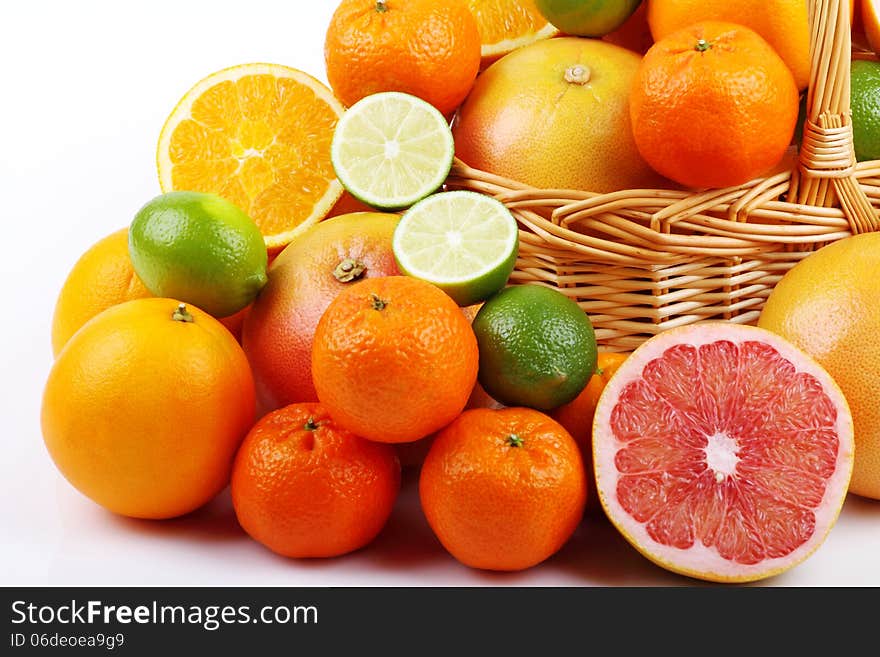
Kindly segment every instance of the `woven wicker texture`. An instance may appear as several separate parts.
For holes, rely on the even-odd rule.
[[[807,95],[807,119],[796,165],[790,170],[735,187],[695,192],[668,190],[626,190],[602,195],[581,190],[540,190],[456,162],[448,180],[448,188],[477,190],[500,199],[512,212],[520,224],[520,254],[510,282],[545,284],[556,288],[577,301],[593,322],[600,348],[610,351],[631,351],[649,337],[667,329],[709,319],[754,324],[767,297],[783,274],[814,250],[852,234],[880,229],[876,207],[880,204],[880,161],[855,163],[852,139],[849,72],[852,55],[848,1],[844,0],[809,0],[811,35],[811,80]]]

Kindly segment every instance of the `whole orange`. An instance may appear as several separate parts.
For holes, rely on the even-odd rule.
[[[663,184],[638,153],[632,134],[628,111],[629,91],[639,66],[639,54],[599,40],[568,37],[545,40],[518,49],[500,59],[482,73],[458,113],[453,126],[457,156],[470,166],[541,188],[563,188],[605,192],[628,188],[653,187]]]
[[[829,244],[807,257],[786,273],[774,288],[761,312],[758,325],[781,335],[817,360],[831,375],[846,397],[854,422],[855,458],[849,490],[860,495],[880,500],[880,303],[880,233],[869,233],[851,237]]]
[[[217,320],[198,309],[170,299],[150,298],[130,301],[110,308],[96,316],[71,338],[54,363],[45,388],[42,406],[42,427],[45,444],[58,469],[82,494],[115,513],[140,518],[167,518],[185,514],[205,504],[227,485],[235,452],[254,420],[254,385],[245,355],[231,334]]]
[[[453,420],[464,409],[476,381],[478,362],[477,342],[468,320],[450,297],[436,287],[420,280],[401,276],[364,279],[343,290],[329,305],[316,327],[312,356],[312,374],[318,397],[341,426],[356,434],[375,441],[392,443],[411,442],[433,433]]]
[[[67,276],[56,302],[52,323],[52,346],[55,357],[74,333],[91,318],[107,308],[129,300],[152,296],[134,271],[128,252],[128,228],[123,228],[98,241],[81,256]]]
[[[364,278],[399,274],[392,250],[392,236],[399,219],[397,215],[372,212],[349,214],[323,221],[297,236],[274,261],[268,272],[268,281],[253,304],[242,331],[242,343],[253,371],[261,413],[297,402],[319,400],[312,381],[311,354],[315,328],[330,302],[343,290]]]
[[[135,299],[152,297],[133,269],[128,249],[128,228],[123,228],[100,240],[82,255],[70,272],[57,299],[52,324],[52,339],[53,352],[56,357],[70,337],[90,319],[111,306]],[[249,306],[236,313],[218,320],[233,334],[236,340],[240,340],[242,323]]]
[[[437,434],[432,434],[414,442],[400,443],[396,445],[398,457],[403,468],[414,467],[420,467],[424,460]],[[464,409],[483,408],[499,408],[504,407],[489,395],[477,381],[473,388]],[[483,303],[460,307],[462,312],[471,324]]]
[[[328,80],[335,94],[348,107],[365,96],[380,92],[399,91],[417,96],[432,104],[443,114],[448,114],[458,106],[468,93],[478,72],[481,58],[481,39],[476,20],[464,0],[343,0],[333,15],[325,37],[325,61]]]
[[[247,435],[235,459],[231,484],[232,500],[240,524],[251,537],[275,552],[288,557],[329,557],[341,555],[363,547],[372,541],[384,526],[392,510],[400,486],[400,466],[393,447],[367,441],[339,427],[321,404],[299,403],[277,410],[262,418]]]
[[[771,47],[754,31],[733,23],[705,21],[670,34],[653,45],[642,61],[630,97],[630,111],[635,142],[644,158],[661,174],[684,185],[696,188],[716,188],[742,184],[765,173],[782,159],[792,138],[797,120],[799,101],[798,91],[790,71]]]
[[[571,536],[581,519],[587,494],[585,473],[577,445],[561,425],[538,411],[522,408],[509,408],[500,410],[476,409],[467,411],[441,432],[433,443],[421,470],[419,486],[422,508],[431,527],[444,547],[459,561],[474,568],[511,571],[534,566],[557,552]]]
[[[588,489],[593,493],[595,488],[592,461],[592,449],[593,421],[597,403],[606,385],[618,368],[628,357],[629,353],[599,352],[596,370],[584,389],[574,400],[553,410],[550,415],[564,427],[574,439],[580,450],[588,480]],[[593,505],[598,509],[598,499],[594,494],[588,494],[588,504]]]
[[[804,0],[738,0],[734,2],[727,0],[649,0],[647,4],[648,20],[655,41],[659,41],[673,33],[700,21],[715,20],[740,24],[753,30],[769,43],[791,70],[798,89],[805,89],[809,83],[810,67],[810,30],[808,22],[808,3]]]

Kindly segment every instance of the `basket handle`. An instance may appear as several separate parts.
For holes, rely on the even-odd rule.
[[[811,67],[810,82],[807,94],[807,113],[799,155],[801,180],[794,188],[797,202],[808,205],[830,207],[838,200],[844,214],[848,220],[853,234],[880,230],[877,213],[857,181],[850,103],[851,30],[849,0],[808,0],[809,20],[811,33],[810,42]]]

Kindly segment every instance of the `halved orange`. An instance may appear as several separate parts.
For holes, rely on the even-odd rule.
[[[477,21],[481,38],[481,68],[484,68],[500,57],[522,46],[557,35],[559,31],[543,17],[532,0],[468,0],[468,4]]]
[[[157,167],[162,191],[183,190],[215,193],[238,205],[256,221],[271,252],[278,250],[291,241],[295,235],[323,218],[339,198],[343,190],[334,173],[330,160],[330,145],[335,125],[345,109],[325,85],[302,71],[277,64],[254,63],[235,66],[214,73],[201,80],[184,95],[164,124],[157,147]]]

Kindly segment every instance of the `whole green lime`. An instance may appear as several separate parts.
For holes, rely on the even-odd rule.
[[[224,317],[236,313],[250,303],[267,281],[267,253],[263,237],[254,221],[235,205],[216,195],[196,192],[178,191],[156,196],[138,211],[129,229],[129,251],[134,270],[152,294],[192,304],[217,317]]]
[[[602,37],[620,27],[634,12],[642,0],[535,0],[535,4],[544,18],[564,33],[575,36]]]
[[[556,290],[539,285],[519,285],[506,288],[488,300],[480,309],[472,323],[479,347],[479,382],[492,397],[507,406],[523,406],[548,411],[571,401],[583,390],[596,368],[597,346],[592,324],[576,303]]]
[[[851,63],[851,104],[854,142],[857,161],[875,160],[880,158],[880,62],[863,60],[856,60]]]

